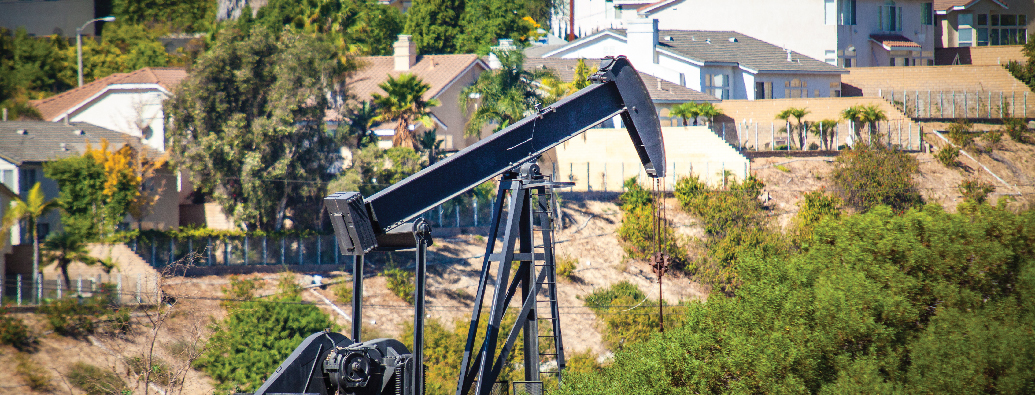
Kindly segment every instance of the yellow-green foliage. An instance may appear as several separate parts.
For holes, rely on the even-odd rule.
[[[47,303],[40,307],[39,311],[44,314],[48,322],[55,332],[63,336],[76,337],[92,334],[97,328],[97,322],[107,310],[101,298],[92,298],[86,299],[81,302],[77,299],[71,298],[66,298]]]
[[[990,183],[974,179],[968,179],[961,182],[958,188],[959,191],[967,201],[980,204],[987,202],[987,196],[996,190],[994,185]]]
[[[23,320],[19,318],[11,316],[4,308],[0,308],[0,344],[6,344],[12,346],[21,350],[29,346],[32,340],[29,334],[28,329]]]
[[[426,369],[426,395],[455,395],[458,373],[470,326],[470,319],[459,319],[454,322],[454,329],[450,330],[436,319],[425,320],[424,354]],[[523,352],[519,338],[508,359],[511,363],[504,364],[504,368],[499,377],[498,381],[523,380],[523,370],[519,365],[523,358]],[[509,328],[514,325],[516,313],[512,310],[509,314],[505,315],[500,326],[502,329],[496,345],[497,353],[504,346]],[[412,349],[413,335],[412,323],[407,322],[399,339],[408,349]],[[483,314],[480,321],[480,327],[476,335],[475,353],[484,340],[487,314]]]
[[[949,125],[948,130],[949,139],[958,146],[966,148],[972,144],[974,137],[972,130],[973,126],[969,121],[963,120],[959,120]]]
[[[958,158],[961,151],[955,146],[951,145],[947,145],[936,152],[935,157],[938,161],[947,167],[953,168],[959,166]]]
[[[408,303],[413,304],[413,295],[415,288],[414,279],[414,275],[412,272],[397,268],[393,268],[386,271],[382,274],[386,277],[388,289],[392,291],[395,295],[399,297]]]
[[[825,218],[831,218],[836,219],[840,218],[843,201],[838,197],[828,195],[821,191],[812,191],[803,195],[801,200],[797,203],[799,210],[794,219],[794,232],[795,244],[806,249],[811,242],[814,228]]]
[[[561,279],[570,280],[574,275],[574,274],[578,260],[568,255],[557,255],[556,260],[556,273]]]
[[[229,277],[229,285],[222,290],[223,294],[225,300],[221,302],[221,306],[228,309],[240,302],[251,301],[259,285],[259,279],[242,279],[236,276]]]
[[[299,296],[303,288],[299,285],[294,273],[285,270],[278,278],[277,288],[281,296],[294,298]]]
[[[646,340],[653,334],[659,331],[658,301],[654,299],[647,299],[646,294],[637,287],[626,280],[606,288],[598,290],[585,297],[584,302],[587,307],[591,308],[602,322],[604,327],[603,337],[606,344],[612,349],[619,349],[628,345]],[[678,327],[682,319],[681,314],[669,310],[665,314],[666,327]]]
[[[101,395],[122,394],[128,392],[129,388],[125,381],[121,378],[113,371],[97,366],[82,362],[76,362],[69,368],[69,372],[66,375],[70,383],[89,395]]]
[[[149,382],[167,386],[172,382],[173,374],[167,363],[159,357],[152,355],[150,361],[150,368],[148,369],[148,360],[143,354],[138,356],[128,357],[123,360],[133,375],[137,376],[137,380],[142,381],[145,379],[145,374],[150,369],[150,374],[148,378]]]
[[[27,386],[34,391],[41,392],[49,392],[54,389],[51,380],[51,376],[45,368],[32,359],[30,355],[23,353],[19,353],[15,355],[16,366],[15,371],[22,379]]]
[[[624,184],[626,192],[619,196],[620,205],[623,215],[622,223],[618,231],[619,239],[623,241],[623,248],[629,257],[635,259],[647,259],[654,251],[654,236],[653,227],[655,219],[653,205],[654,200],[650,192],[642,187],[636,182],[636,178],[629,178]],[[679,246],[678,239],[671,226],[667,225],[662,228],[662,236],[666,242],[661,247],[677,266],[686,261],[686,250]]]
[[[918,206],[924,202],[914,185],[913,176],[919,172],[919,163],[913,156],[896,149],[888,149],[878,144],[871,145],[858,145],[853,149],[842,151],[835,161],[831,179],[835,188],[834,192],[844,200],[846,206],[862,211],[868,210],[878,205],[886,205],[892,207],[895,211],[902,212],[909,208]]]
[[[353,288],[349,285],[343,282],[332,286],[332,291],[336,298],[337,302],[344,304],[348,304],[352,302],[353,298]]]
[[[587,373],[599,372],[603,369],[603,365],[597,362],[597,358],[591,350],[587,349],[582,351],[576,352],[566,359],[566,367],[565,374],[578,373],[586,374]]]

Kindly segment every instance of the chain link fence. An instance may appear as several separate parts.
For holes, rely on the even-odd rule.
[[[89,298],[106,295],[106,299],[115,304],[124,305],[147,304],[157,300],[159,279],[152,275],[99,274],[92,277],[86,277],[79,275],[71,275],[67,284],[63,277],[48,277],[42,273],[34,280],[31,275],[16,274],[7,276],[2,286],[3,306],[36,306],[50,301],[68,298]]]

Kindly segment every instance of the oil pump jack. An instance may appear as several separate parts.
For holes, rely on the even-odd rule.
[[[620,115],[647,175],[656,179],[665,176],[665,149],[656,109],[639,75],[624,56],[603,58],[598,72],[590,76],[591,85],[425,169],[365,199],[359,192],[338,192],[324,198],[342,255],[353,255],[353,321],[351,336],[325,331],[307,337],[254,394],[308,394],[419,395],[424,393],[423,335],[425,313],[426,251],[432,243],[430,224],[419,216],[428,210],[495,177],[500,177],[468,336],[458,376],[456,395],[489,395],[516,342],[519,333],[523,333],[525,380],[538,381],[541,374],[556,374],[559,382],[565,365],[557,301],[552,233],[553,188],[571,186],[542,173],[536,162],[544,152],[598,124]],[[412,250],[416,250],[413,351],[394,339],[361,340],[364,254],[374,251]],[[475,348],[476,335],[482,320],[482,307],[493,261],[498,265],[483,342]],[[504,315],[520,286],[519,312],[512,328],[501,328]],[[557,366],[555,371],[540,371],[540,356],[553,356]],[[551,354],[540,353],[539,342],[543,338],[552,339]],[[550,335],[539,336],[538,324],[542,321],[550,322]],[[501,350],[496,350],[497,342],[505,332],[507,338]],[[509,273],[516,262],[518,267],[512,280]]]

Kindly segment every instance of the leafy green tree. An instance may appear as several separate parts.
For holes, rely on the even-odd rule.
[[[1015,78],[1024,83],[1031,89],[1035,91],[1035,40],[1030,35],[1022,48],[1022,53],[1026,61],[1024,62],[1013,60],[1003,65]]]
[[[673,107],[670,113],[671,115],[680,117],[683,121],[683,126],[688,126],[691,119],[693,120],[693,126],[697,126],[697,119],[701,114],[699,104],[695,102],[686,102]]]
[[[232,28],[222,31],[210,51],[202,55],[168,107],[167,114],[172,125],[167,132],[173,162],[189,170],[198,189],[213,196],[227,214],[245,229],[280,229],[288,209],[301,214],[308,207],[317,207],[324,194],[323,182],[331,179],[328,170],[339,157],[333,139],[324,129],[324,116],[329,96],[344,96],[344,74],[347,70],[329,45],[306,35],[286,33],[278,39],[266,28],[257,25],[247,32]]]
[[[686,309],[686,324],[617,351],[613,363],[597,372],[568,374],[558,394],[640,393],[645,394],[725,393],[1027,393],[1035,389],[1035,372],[1028,368],[1035,360],[1035,320],[1035,249],[1035,212],[1016,213],[982,204],[972,213],[949,214],[934,204],[899,215],[884,206],[863,214],[821,221],[815,229],[814,239],[823,241],[797,256],[771,256],[761,252],[745,254],[735,262],[744,282],[734,299],[713,293],[706,303],[690,303]]]
[[[670,224],[662,224],[659,234],[655,234],[654,225],[659,220],[653,206],[655,201],[650,192],[638,184],[636,177],[628,179],[624,183],[625,192],[619,196],[620,208],[622,212],[622,222],[618,231],[618,238],[623,242],[622,246],[628,257],[632,259],[647,259],[657,252],[664,252],[671,260],[674,269],[680,268],[687,258],[685,249],[679,245],[679,238]],[[654,240],[659,236],[662,240]]]
[[[465,136],[480,136],[483,127],[487,124],[495,124],[494,133],[531,114],[537,105],[543,104],[548,100],[534,85],[552,74],[544,70],[527,70],[523,69],[524,55],[520,50],[493,50],[500,61],[502,68],[481,73],[477,81],[463,90],[459,96],[459,104],[466,114],[474,104],[478,104],[465,126]]]
[[[46,200],[40,184],[38,181],[29,191],[25,200],[17,197],[13,198],[2,219],[2,229],[0,236],[8,235],[12,226],[16,223],[24,220],[25,225],[31,233],[33,245],[33,279],[34,285],[38,279],[40,255],[39,237],[37,223],[39,219],[57,207],[56,199]]]
[[[401,147],[395,147],[384,150],[373,144],[352,151],[352,165],[330,182],[328,189],[332,191],[358,191],[365,196],[369,196],[419,171],[424,167],[424,163],[420,155],[412,149]]]
[[[124,71],[131,71],[146,67],[167,67],[172,59],[158,39],[167,30],[158,28],[148,28],[143,25],[121,21],[105,23],[102,40],[116,46],[123,55],[126,67]]]
[[[68,40],[54,36],[39,38],[30,36],[23,27],[13,31],[0,28],[0,102],[5,102],[13,98],[36,99],[54,92],[59,92],[75,86],[76,82],[69,84],[61,76],[69,72],[75,73],[75,56],[69,58],[67,52]]]
[[[896,149],[887,149],[880,145],[869,145],[861,144],[850,150],[842,151],[834,162],[834,168],[831,174],[836,193],[847,206],[863,212],[879,205],[886,205],[899,212],[922,205],[923,201],[912,179],[919,171],[919,164],[915,157]]]
[[[104,201],[104,188],[106,177],[103,165],[87,155],[69,157],[45,163],[44,168],[44,174],[58,183],[59,193],[57,199],[62,211],[61,221],[65,232],[76,236],[81,239],[90,240],[99,234],[102,214],[101,206]]]
[[[405,32],[412,35],[417,47],[418,52],[422,54],[450,54],[458,52],[457,39],[463,31],[460,22],[466,4],[466,0],[418,0],[413,2],[407,13]]]
[[[496,45],[498,40],[502,38],[514,39],[516,43],[523,43],[522,34],[527,33],[526,22],[521,19],[526,15],[523,5],[519,2],[504,0],[467,0],[465,10],[461,17],[461,24],[463,31],[456,39],[458,50],[463,53],[486,53],[491,46]]]
[[[78,235],[66,232],[51,234],[43,243],[45,265],[56,264],[60,270],[64,279],[66,289],[73,289],[68,272],[69,265],[74,262],[80,262],[87,265],[97,264],[97,260],[89,255],[84,242]]]
[[[393,146],[410,148],[415,150],[420,148],[415,131],[410,127],[415,127],[415,122],[419,122],[427,128],[434,126],[429,109],[441,103],[436,99],[424,99],[424,96],[430,88],[429,84],[425,83],[414,74],[405,73],[396,78],[390,75],[387,80],[378,85],[386,94],[385,96],[375,93],[371,96],[376,106],[378,114],[375,121],[386,122],[395,121],[397,125],[393,139]]]
[[[813,123],[809,125],[809,132],[821,140],[820,149],[832,149],[834,142],[834,132],[838,124],[838,120],[830,119],[824,119],[824,120]]]
[[[216,388],[223,391],[255,391],[294,350],[305,338],[315,333],[335,326],[328,316],[314,305],[301,303],[301,298],[296,296],[257,301],[245,301],[232,306],[226,318],[217,323],[205,351],[194,365],[217,381]]]
[[[316,0],[301,2],[293,0],[273,0],[258,10],[254,21],[247,20],[238,29],[247,29],[253,24],[264,26],[270,31],[277,35],[285,31],[292,31],[321,37],[325,41],[331,43],[340,54],[371,55],[392,55],[393,45],[405,24],[404,16],[395,8],[372,0]]]
[[[698,106],[699,116],[705,117],[710,125],[716,116],[723,115],[723,111],[712,103],[708,102],[703,103],[699,103]]]
[[[117,18],[115,23],[127,22],[134,24],[166,24],[172,31],[195,32],[201,32],[208,31],[215,19],[217,3],[212,1],[198,0],[180,0],[176,1],[164,0],[112,0],[113,15]]]
[[[814,228],[823,220],[827,218],[839,219],[841,215],[841,209],[843,202],[840,198],[827,194],[822,191],[812,191],[804,194],[797,204],[799,211],[795,216],[793,222],[794,243],[802,249],[807,249],[813,239]]]

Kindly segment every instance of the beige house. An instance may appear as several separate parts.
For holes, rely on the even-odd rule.
[[[1035,12],[1035,2],[1016,0],[942,0],[934,2],[939,35],[935,41],[936,46],[940,48],[993,46],[1006,45],[1018,45],[1026,43]]]
[[[441,104],[430,110],[439,139],[443,141],[442,148],[449,151],[460,150],[478,141],[481,137],[464,137],[464,130],[467,118],[458,103],[460,92],[468,86],[474,83],[482,72],[490,67],[475,54],[440,55],[417,55],[415,44],[408,35],[400,35],[394,46],[394,56],[371,56],[358,58],[361,68],[348,81],[350,91],[359,101],[369,101],[375,93],[383,95],[385,93],[377,86],[390,76],[397,77],[406,73],[414,74],[431,87],[425,95],[424,99],[437,99]],[[395,124],[373,125],[374,132],[389,144],[394,132]],[[414,127],[419,131],[425,129],[422,124]]]

